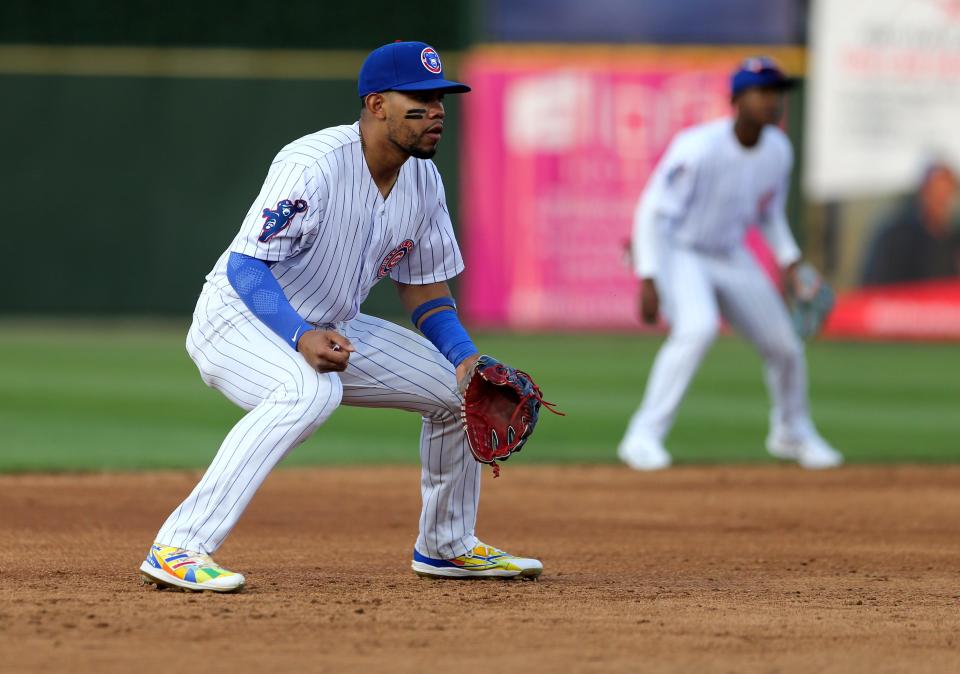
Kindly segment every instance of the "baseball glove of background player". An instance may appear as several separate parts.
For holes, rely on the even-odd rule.
[[[492,465],[495,478],[499,473],[498,461],[504,461],[521,449],[535,428],[542,404],[555,414],[564,415],[553,408],[553,404],[543,400],[541,391],[528,374],[506,365],[487,355],[481,355],[464,379],[461,415],[470,450],[478,462]]]
[[[796,333],[804,340],[812,338],[819,332],[833,308],[835,300],[834,293],[831,287],[820,275],[815,268],[808,264],[801,264],[797,270],[795,277],[796,281],[788,296],[791,317]]]

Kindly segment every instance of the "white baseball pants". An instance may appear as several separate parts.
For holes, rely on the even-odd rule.
[[[647,385],[642,404],[629,423],[627,435],[646,434],[662,442],[671,428],[678,408],[701,361],[717,334],[721,316],[756,347],[764,361],[766,381],[772,404],[770,420],[772,434],[791,439],[801,439],[813,429],[808,406],[806,368],[803,344],[795,333],[782,298],[749,251],[742,247],[725,254],[699,252],[673,244],[663,243],[661,265],[657,280],[662,312],[671,326],[669,337],[658,352]]]
[[[420,441],[422,507],[416,549],[430,558],[453,558],[476,546],[475,526],[480,492],[480,465],[471,456],[459,418],[460,405],[453,366],[423,337],[387,321],[361,314],[336,329],[349,338],[356,348],[344,373],[319,373],[239,303],[224,303],[215,295],[203,295],[187,337],[187,349],[206,383],[249,412],[230,431],[200,482],[168,518],[155,538],[163,544],[211,554],[220,546],[267,475],[288,452],[308,438],[341,405],[396,408],[419,413],[423,422]]]

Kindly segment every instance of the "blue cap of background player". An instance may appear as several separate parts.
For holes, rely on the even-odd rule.
[[[787,77],[776,63],[768,57],[760,56],[746,59],[734,73],[731,78],[731,90],[733,97],[751,87],[768,87],[784,89],[792,88],[797,83],[794,78]]]
[[[362,98],[369,94],[387,91],[413,91],[438,90],[448,93],[465,93],[471,90],[467,85],[444,78],[442,65],[438,52],[423,42],[402,42],[398,41],[378,48],[369,54],[361,67],[358,79],[358,94]]]

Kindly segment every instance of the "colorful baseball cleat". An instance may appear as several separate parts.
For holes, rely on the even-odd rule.
[[[151,547],[146,559],[140,566],[141,575],[145,584],[156,585],[158,589],[167,588],[195,591],[209,591],[225,593],[240,591],[244,587],[245,580],[244,576],[220,567],[209,555],[155,543]]]
[[[451,559],[435,559],[424,556],[415,549],[412,565],[413,571],[419,576],[437,578],[498,578],[507,579],[516,578],[533,579],[539,576],[543,569],[542,563],[536,559],[517,557],[478,541],[475,547],[465,554]]]

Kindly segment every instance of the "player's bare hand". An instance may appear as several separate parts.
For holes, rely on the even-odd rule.
[[[337,372],[346,370],[351,352],[356,350],[349,340],[335,331],[318,329],[307,331],[299,338],[297,348],[306,361],[316,370],[320,372]]]
[[[658,293],[654,279],[650,278],[645,278],[642,282],[640,297],[640,313],[642,320],[646,323],[651,325],[656,323],[659,311],[659,298]]]
[[[800,265],[800,261],[797,261],[782,269],[782,284],[785,297],[789,297],[794,296],[799,286],[797,278],[797,271]]]
[[[456,377],[458,385],[458,389],[461,393],[466,389],[467,379],[472,372],[473,366],[481,355],[478,353],[468,357],[457,366],[456,371]]]

